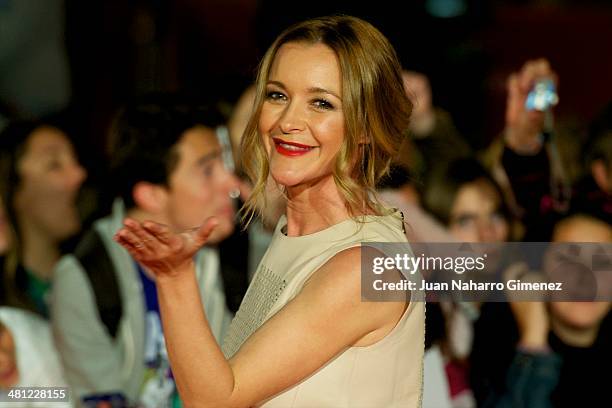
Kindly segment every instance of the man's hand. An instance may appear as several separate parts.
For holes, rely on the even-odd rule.
[[[174,232],[167,226],[150,221],[141,223],[131,219],[125,219],[123,228],[118,231],[114,237],[115,241],[127,249],[134,259],[154,274],[158,278],[163,278],[175,276],[193,263],[193,256],[207,241],[212,231],[219,224],[215,217],[210,217],[201,226],[190,230],[179,232]]]

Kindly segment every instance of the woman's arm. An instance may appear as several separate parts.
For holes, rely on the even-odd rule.
[[[226,360],[209,329],[198,292],[192,263],[175,254],[185,254],[204,243],[210,231],[207,223],[190,237],[173,235],[156,224],[145,223],[146,229],[126,220],[126,228],[118,233],[119,240],[137,259],[156,274],[162,320],[172,369],[185,406],[248,407],[266,399],[301,381],[350,346],[373,344],[390,332],[399,320],[406,307],[406,302],[361,302],[361,248],[352,248],[339,253],[314,273],[300,293],[254,333],[231,360]],[[136,248],[143,240],[147,246]]]

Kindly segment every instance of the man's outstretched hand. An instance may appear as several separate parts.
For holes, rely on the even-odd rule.
[[[168,226],[151,221],[139,222],[128,218],[124,219],[124,226],[114,235],[114,240],[124,247],[136,261],[154,274],[156,278],[163,278],[176,276],[193,262],[193,256],[208,240],[211,233],[218,224],[218,220],[214,217],[210,217],[201,226],[186,231],[174,232]]]

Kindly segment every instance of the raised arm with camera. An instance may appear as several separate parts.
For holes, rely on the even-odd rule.
[[[510,75],[507,81],[507,94],[505,126],[502,136],[491,145],[485,154],[485,159],[494,176],[504,189],[505,196],[513,211],[526,227],[523,239],[527,241],[543,241],[549,236],[556,214],[564,213],[568,204],[570,191],[564,167],[557,146],[556,136],[553,130],[553,116],[552,109],[558,102],[557,90],[558,78],[546,59],[529,60],[522,66],[521,70]]]

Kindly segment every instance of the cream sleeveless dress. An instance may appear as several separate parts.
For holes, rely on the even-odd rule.
[[[267,408],[283,408],[406,407],[421,407],[424,343],[424,301],[411,301],[397,325],[387,336],[371,346],[349,348],[299,383],[262,402],[259,406]],[[231,325],[223,345],[224,353],[228,359],[235,354],[246,339],[260,326],[299,293],[305,282],[316,270],[337,253],[348,248],[358,246],[363,242],[406,242],[401,214],[397,213],[385,216],[365,216],[361,225],[353,219],[349,219],[319,232],[299,237],[288,237],[283,233],[287,219],[283,216],[276,227],[272,241],[258,268],[242,303]],[[413,291],[410,299],[422,299],[422,295]]]

